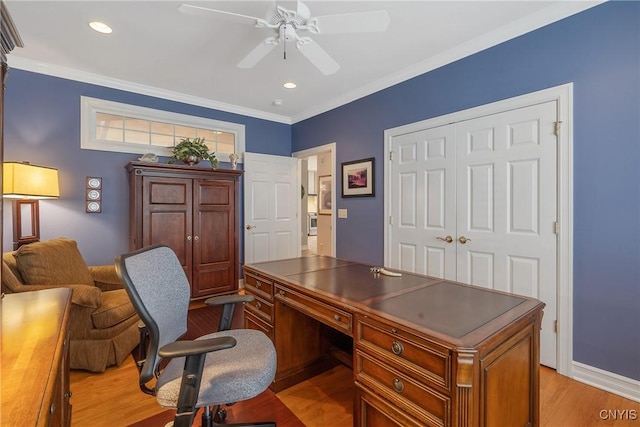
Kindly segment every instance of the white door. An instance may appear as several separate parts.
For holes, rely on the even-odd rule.
[[[557,219],[556,197],[556,158],[557,150],[554,126],[556,119],[556,101],[541,104],[463,122],[456,124],[457,240],[457,281],[541,299],[545,304],[541,335],[541,360],[544,365],[552,367],[556,366],[556,335],[554,329],[556,317],[556,244],[555,223]]]
[[[391,148],[394,154],[390,179],[392,202],[390,208],[393,223],[388,233],[391,247],[390,266],[444,278],[537,298],[546,303],[541,336],[541,363],[552,367],[556,366],[556,335],[554,329],[556,317],[556,241],[554,225],[557,218],[556,197],[556,137],[553,132],[557,113],[554,101],[392,137]]]
[[[452,243],[456,235],[455,206],[455,134],[453,126],[447,125],[405,134],[393,138],[394,168],[391,178],[391,215],[393,219],[393,231],[390,235],[392,266],[407,271],[454,280],[456,276],[456,245]]]
[[[244,153],[244,223],[245,264],[289,258],[300,256],[300,233],[298,217],[300,192],[299,159],[288,157],[250,153]]]

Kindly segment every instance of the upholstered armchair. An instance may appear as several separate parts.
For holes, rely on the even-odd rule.
[[[120,365],[137,345],[139,341],[138,323],[139,318],[117,274],[114,265],[88,267],[78,249],[75,241],[66,237],[24,245],[15,251],[3,253],[2,276],[2,292],[9,293],[22,292],[57,287],[66,287],[72,289],[72,305],[70,315],[70,368],[102,373],[109,366]]]

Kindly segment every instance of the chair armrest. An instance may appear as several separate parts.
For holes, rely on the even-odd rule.
[[[103,265],[101,266],[89,266],[89,271],[95,283],[95,285],[103,291],[115,290],[125,288],[116,271],[115,265]]]
[[[231,295],[227,295],[223,296],[212,297],[204,301],[209,306],[218,306],[222,305],[252,302],[255,298],[251,295],[247,294],[235,294]]]
[[[236,340],[232,337],[218,337],[209,339],[195,340],[187,341],[189,340],[178,341],[165,345],[159,349],[158,354],[160,357],[167,358],[173,358],[197,355],[230,348],[234,347],[236,344]]]
[[[68,285],[23,285],[19,288],[21,292],[42,290],[45,289],[59,288],[63,287],[72,289],[72,295],[71,299],[72,303],[82,307],[96,308],[100,306],[102,293],[100,289],[93,286],[78,284],[70,284]]]

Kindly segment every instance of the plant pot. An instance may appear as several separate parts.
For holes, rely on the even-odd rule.
[[[190,166],[192,166],[198,163],[199,163],[200,159],[197,156],[193,155],[189,155],[185,157],[184,156],[183,161],[184,163]]]

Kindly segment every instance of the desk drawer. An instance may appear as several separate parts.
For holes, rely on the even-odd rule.
[[[245,289],[249,292],[262,298],[267,301],[272,302],[273,300],[273,282],[269,279],[261,277],[245,270],[244,275],[244,283]]]
[[[252,312],[248,310],[244,312],[244,327],[248,329],[258,330],[264,332],[273,342],[274,340],[273,327],[256,316]]]
[[[356,373],[356,381],[366,386],[390,402],[399,407],[412,416],[417,418],[429,426],[450,426],[450,412],[451,402],[449,397],[432,389],[397,370],[390,366],[384,366],[382,362],[361,351],[356,350],[356,363],[354,369]]]
[[[245,308],[252,313],[261,318],[270,324],[273,324],[273,304],[268,302],[257,296],[256,295],[254,301],[245,304]]]
[[[369,353],[378,355],[388,363],[397,367],[418,381],[441,387],[450,392],[451,384],[451,352],[447,348],[417,337],[402,330],[366,317],[358,316],[356,339],[356,345]]]
[[[331,326],[340,331],[348,334],[352,337],[353,327],[353,319],[352,314],[337,308],[311,298],[286,288],[281,287],[275,284],[275,298],[303,313],[318,320],[327,325]]]

